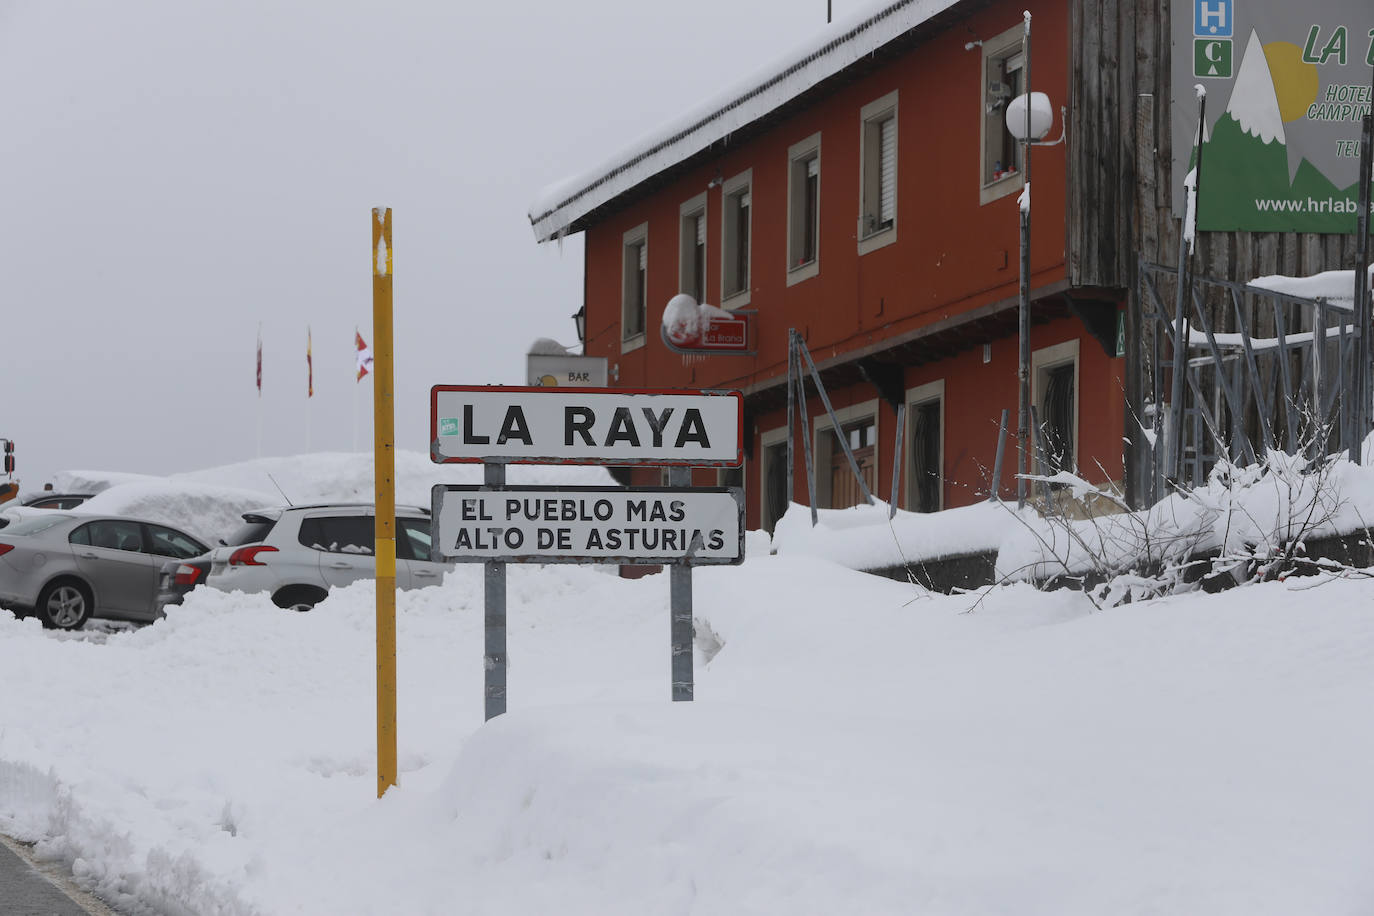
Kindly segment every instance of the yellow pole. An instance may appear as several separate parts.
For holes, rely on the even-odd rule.
[[[392,301],[392,213],[390,208],[373,208],[372,225],[373,267],[373,342],[376,588],[378,797],[397,782],[396,694],[396,578],[394,464],[394,419]]]

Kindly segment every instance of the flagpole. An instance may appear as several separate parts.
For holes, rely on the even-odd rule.
[[[258,327],[257,342],[256,375],[256,383],[258,400],[257,411],[257,450],[256,457],[260,459],[262,455],[262,431],[263,425],[262,416],[263,412],[262,405],[262,339],[260,322]]]
[[[307,332],[307,361],[308,383],[306,427],[306,454],[311,453],[311,429],[313,393],[312,335],[308,325]]]
[[[352,452],[358,452],[358,434],[359,422],[358,417],[359,387],[358,380],[355,376],[354,396],[353,401],[353,425]],[[357,326],[355,324],[355,342],[359,334]]]

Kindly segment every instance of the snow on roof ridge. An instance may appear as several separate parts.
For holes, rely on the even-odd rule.
[[[754,122],[807,89],[958,2],[954,0],[884,0],[881,4],[856,12],[840,24],[840,34],[818,44],[815,38],[780,59],[779,63],[759,71],[743,82],[744,90],[733,87],[631,145],[628,152],[582,174],[546,186],[527,211],[538,242],[556,238],[580,218],[651,175],[677,163],[740,128]],[[870,39],[856,49],[860,37]],[[843,49],[855,52],[847,55],[836,53]]]

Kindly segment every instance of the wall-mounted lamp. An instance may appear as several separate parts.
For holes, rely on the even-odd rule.
[[[578,341],[582,344],[585,352],[585,329],[586,313],[584,304],[571,317],[575,324]]]
[[[707,185],[708,190],[721,186],[723,183],[723,177],[718,171],[716,176],[709,181]]]

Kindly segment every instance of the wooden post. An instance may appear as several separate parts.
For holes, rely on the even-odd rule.
[[[397,782],[396,690],[396,562],[395,537],[394,434],[393,348],[392,327],[392,213],[390,208],[374,208],[372,212],[373,286],[373,336],[375,512],[377,741],[378,755],[378,797]]]

